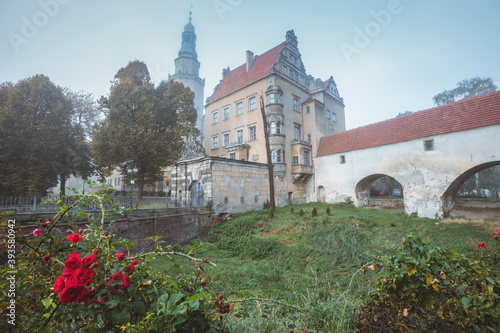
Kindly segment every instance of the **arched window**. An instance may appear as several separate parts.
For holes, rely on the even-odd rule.
[[[271,153],[271,159],[272,163],[276,163],[277,158],[277,154],[275,150],[272,150]]]

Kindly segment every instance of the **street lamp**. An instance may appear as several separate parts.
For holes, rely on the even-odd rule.
[[[127,173],[131,173],[132,178],[130,182],[131,186],[130,197],[130,206],[133,211],[133,205],[132,196],[134,184],[134,172],[138,173],[138,169],[134,158],[129,167],[127,171],[129,172]]]

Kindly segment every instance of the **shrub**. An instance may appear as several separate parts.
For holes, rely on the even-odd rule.
[[[304,214],[303,208],[302,210],[301,208],[298,214],[301,218]]]
[[[271,207],[270,202],[271,201],[267,200],[263,203],[263,209],[270,209]]]
[[[157,194],[159,197],[163,197],[166,196],[166,192],[164,191],[158,191]]]
[[[209,260],[192,258],[188,253],[194,249],[186,249],[186,253],[173,251],[172,246],[162,246],[158,236],[149,239],[156,245],[154,252],[131,254],[135,244],[125,239],[117,238],[106,207],[110,207],[116,213],[122,212],[118,204],[114,204],[111,196],[106,193],[77,197],[71,206],[60,203],[60,211],[53,220],[45,222],[32,233],[23,234],[21,228],[15,231],[17,265],[16,284],[15,322],[25,331],[50,332],[111,332],[124,331],[127,327],[127,332],[160,331],[209,331],[221,326],[220,315],[214,317],[218,310],[214,302],[218,298],[208,292],[200,263],[209,263]],[[148,262],[161,255],[188,257],[194,260],[197,274],[171,277],[168,272],[152,271]],[[94,203],[102,211],[102,219],[95,219],[80,210],[79,206]],[[69,211],[87,219],[88,225],[83,229],[72,231],[73,218],[69,215]],[[70,228],[69,233],[59,230],[59,224],[63,217],[69,220]],[[11,269],[3,266],[0,270],[0,281],[6,281]],[[13,327],[2,320],[0,330],[7,332]],[[2,237],[4,242],[8,245],[8,237]],[[8,221],[3,221],[2,228],[7,226]],[[0,307],[6,306],[3,298]]]
[[[312,210],[312,216],[314,217],[318,216],[317,208],[315,206]]]
[[[349,196],[344,199],[344,203],[350,206],[353,206],[354,203],[351,197]]]
[[[455,251],[444,250],[422,242],[419,238],[409,235],[404,238],[403,246],[399,248],[396,255],[380,257],[376,262],[383,270],[376,283],[378,288],[373,298],[363,306],[358,317],[358,330],[362,332],[385,331],[396,331],[402,327],[410,331],[470,331],[471,327],[476,331],[498,331],[500,316],[500,281],[491,274],[483,262],[466,258]]]
[[[327,215],[330,215],[331,212],[330,207],[327,207],[326,212]]]
[[[290,211],[293,215],[294,212],[294,207],[292,207]]]

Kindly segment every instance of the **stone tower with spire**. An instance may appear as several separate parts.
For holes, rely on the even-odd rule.
[[[194,105],[197,110],[197,119],[196,126],[200,132],[203,139],[203,121],[204,93],[205,79],[201,79],[199,76],[200,63],[197,58],[196,45],[196,38],[195,29],[192,23],[191,12],[190,10],[188,23],[184,26],[184,30],[182,34],[182,39],[181,48],[175,61],[175,74],[169,76],[169,80],[172,80],[183,83],[185,87],[189,87],[195,94]]]

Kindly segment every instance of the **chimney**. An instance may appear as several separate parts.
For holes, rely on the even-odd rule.
[[[254,60],[254,53],[248,50],[246,52],[246,71],[248,72]]]

